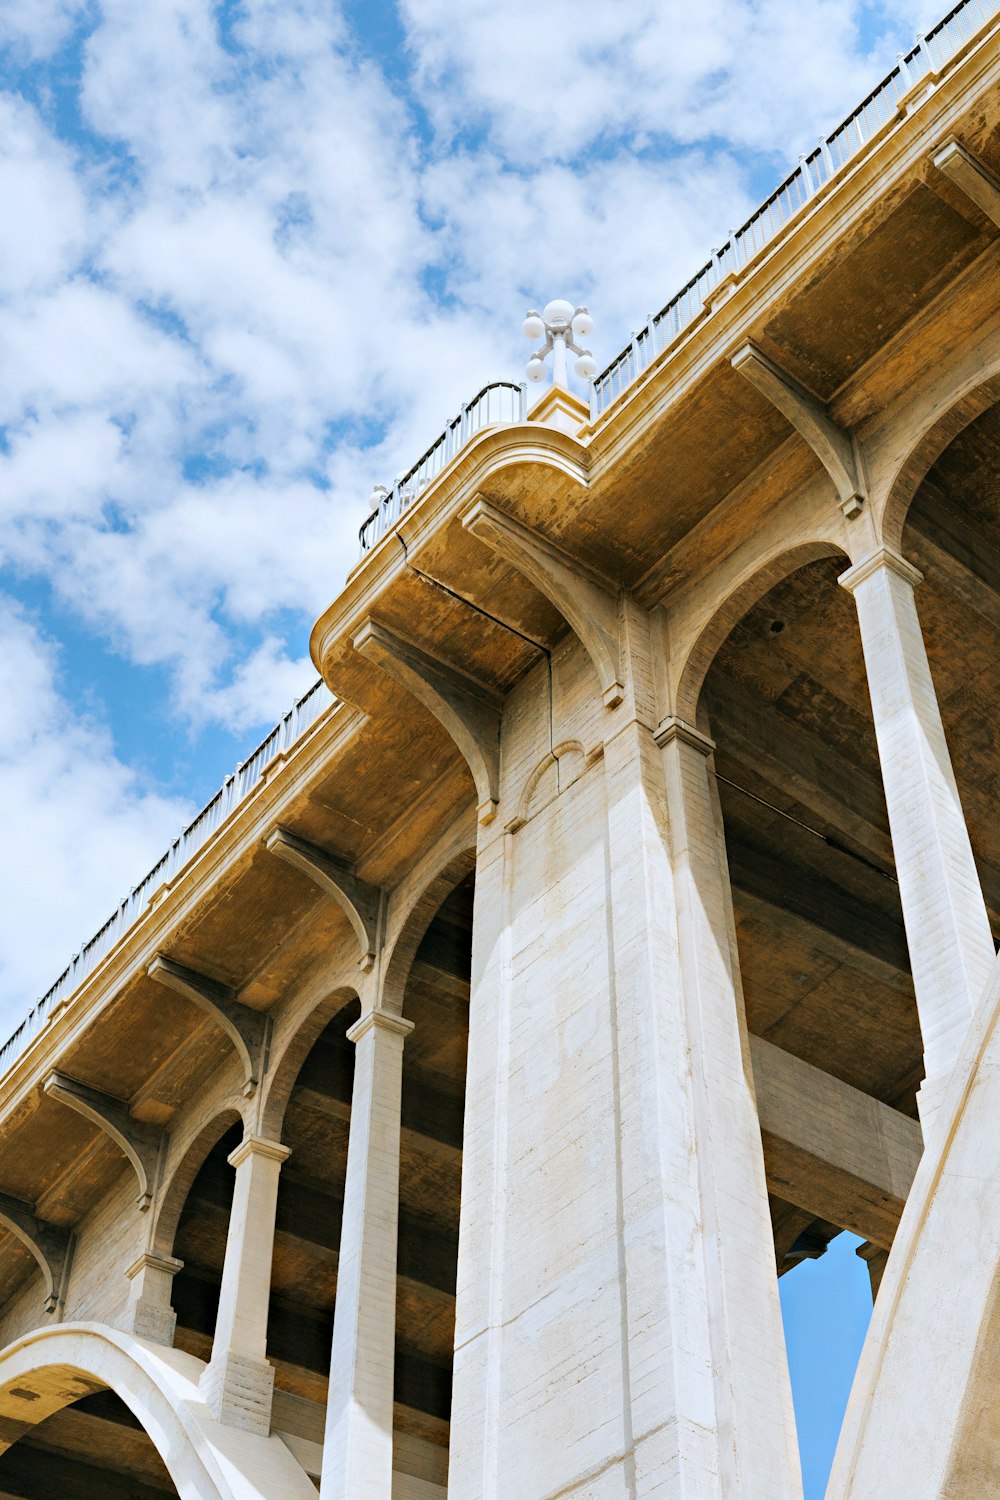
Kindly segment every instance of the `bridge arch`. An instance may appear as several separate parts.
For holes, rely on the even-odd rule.
[[[915,441],[898,466],[890,482],[882,510],[881,532],[884,543],[898,551],[903,551],[903,534],[908,512],[922,482],[935,462],[956,437],[969,425],[1000,400],[1000,361],[985,378],[978,377],[956,395],[952,391],[934,410]]]
[[[782,545],[760,558],[739,577],[725,595],[686,653],[676,674],[675,711],[677,716],[694,725],[705,678],[721,647],[738,623],[771,589],[804,566],[827,557],[843,556],[846,569],[851,561],[842,550],[827,538],[815,538],[790,547]]]
[[[34,1330],[0,1352],[0,1427],[4,1449],[48,1417],[77,1400],[104,1388],[114,1391],[136,1417],[158,1451],[179,1494],[187,1500],[258,1500],[262,1494],[280,1494],[288,1500],[316,1500],[313,1485],[278,1436],[262,1437],[218,1424],[199,1395],[198,1382],[205,1365],[190,1354],[150,1346],[133,1336],[97,1323],[78,1323]]]

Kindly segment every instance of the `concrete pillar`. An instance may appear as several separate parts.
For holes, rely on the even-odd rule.
[[[128,1323],[130,1330],[138,1336],[171,1348],[176,1324],[176,1315],[171,1304],[173,1278],[183,1267],[183,1262],[173,1257],[160,1256],[146,1251],[124,1272],[129,1281]]]
[[[696,1176],[691,1211],[696,1214],[705,1302],[699,1333],[703,1358],[710,1362],[713,1435],[709,1494],[789,1496],[801,1493],[800,1467],[779,1297],[760,1128],[746,1025],[724,831],[711,761],[713,743],[691,725],[669,718],[655,734],[663,756],[679,960],[678,994],[688,1063],[685,1135],[692,1145]]]
[[[281,1165],[290,1154],[288,1148],[274,1141],[248,1135],[228,1157],[236,1176],[211,1362],[202,1377],[201,1390],[217,1418],[228,1425],[263,1434],[269,1433],[274,1368],[266,1361],[266,1337],[278,1183]]]
[[[839,582],[853,594],[857,608],[924,1050],[926,1078],[920,1092],[920,1110],[925,1129],[933,1116],[973,1012],[985,988],[994,959],[994,945],[945,736],[916,609],[914,590],[922,575],[898,554],[884,547],[842,575]]]
[[[697,827],[687,789],[668,791],[664,759],[649,725],[625,707],[605,727],[604,750],[534,778],[550,733],[548,692],[541,673],[513,690],[504,708],[500,826],[482,830],[477,868],[449,1494],[486,1500],[677,1496],[692,1500],[790,1500],[801,1493],[756,1116],[742,1044],[719,855],[702,756],[695,759],[703,793]],[[593,732],[595,695],[593,671],[574,656],[553,662],[557,737]],[[688,880],[680,906],[667,825],[677,800],[689,826],[676,854],[682,866],[689,844],[717,878],[711,891]]]
[[[392,1487],[392,1439],[401,1094],[403,1044],[414,1023],[378,1009],[366,1013],[346,1034],[356,1045],[350,1131],[321,1484],[321,1500],[385,1500]]]

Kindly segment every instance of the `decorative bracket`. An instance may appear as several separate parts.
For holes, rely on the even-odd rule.
[[[180,994],[204,1011],[219,1024],[235,1046],[245,1070],[244,1097],[251,1097],[257,1089],[269,1027],[267,1017],[238,1001],[233,987],[212,979],[161,954],[157,954],[148,966],[146,972],[149,977]]]
[[[55,1312],[64,1296],[74,1238],[70,1232],[54,1224],[37,1218],[29,1205],[4,1193],[0,1193],[0,1221],[31,1253],[42,1272],[45,1282],[45,1312]]]
[[[155,1186],[161,1150],[165,1138],[162,1132],[134,1119],[123,1101],[69,1078],[58,1072],[52,1072],[42,1085],[43,1092],[49,1097],[57,1099],[82,1116],[100,1127],[118,1146],[133,1166],[138,1180],[138,1206],[144,1213],[150,1206]]]
[[[561,549],[480,497],[462,517],[462,525],[533,583],[566,619],[588,652],[598,675],[605,707],[613,708],[622,701],[623,695],[618,608],[612,586],[595,571],[564,553]]]
[[[751,342],[747,342],[732,358],[732,367],[747,379],[782,413],[808,444],[823,464],[835,486],[842,511],[850,519],[861,513],[865,497],[860,463],[851,435],[830,418],[825,405],[790,374],[780,368]]]
[[[359,879],[347,862],[279,826],[273,829],[263,841],[266,849],[305,874],[326,893],[333,897],[348,918],[360,944],[361,952],[359,967],[366,972],[373,967],[377,945],[380,893],[378,889]]]
[[[499,753],[501,697],[476,678],[430,655],[421,647],[368,618],[352,641],[356,651],[376,662],[413,694],[439,721],[454,740],[470,767],[477,789],[479,822],[486,825],[494,818],[499,799]]]
[[[932,155],[931,159],[934,166],[946,176],[969,199],[998,226],[1000,226],[1000,179],[956,140],[949,140]]]

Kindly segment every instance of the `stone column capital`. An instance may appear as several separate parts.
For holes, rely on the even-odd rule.
[[[184,1264],[182,1260],[169,1256],[164,1256],[149,1252],[143,1252],[135,1262],[128,1267],[124,1273],[127,1279],[131,1280],[145,1270],[158,1271],[173,1276],[183,1269]]]
[[[381,1029],[404,1038],[414,1029],[414,1022],[381,1008],[375,1008],[364,1015],[347,1030],[346,1035],[348,1039],[356,1043],[373,1028]]]
[[[238,1145],[228,1157],[228,1162],[236,1169],[252,1156],[260,1156],[281,1163],[285,1161],[291,1153],[290,1148],[278,1142],[262,1137],[248,1136]]]
[[[662,749],[674,740],[679,740],[697,750],[706,756],[711,755],[716,750],[716,744],[711,738],[686,721],[675,716],[669,716],[661,721],[653,736],[656,744]]]
[[[896,574],[914,587],[923,581],[923,574],[900,554],[893,549],[882,545],[839,576],[838,583],[852,594],[859,585],[881,569],[886,569]]]

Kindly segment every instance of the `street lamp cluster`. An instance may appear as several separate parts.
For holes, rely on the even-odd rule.
[[[544,343],[531,356],[526,367],[528,381],[538,382],[544,379],[546,371],[545,360],[550,351],[553,355],[553,384],[565,387],[567,383],[567,350],[578,356],[574,368],[577,375],[584,380],[590,380],[597,372],[597,364],[589,350],[580,346],[575,340],[587,338],[593,328],[593,321],[586,307],[575,307],[566,299],[554,299],[547,304],[541,312],[529,311],[521,328],[525,337],[532,340],[544,338]]]

